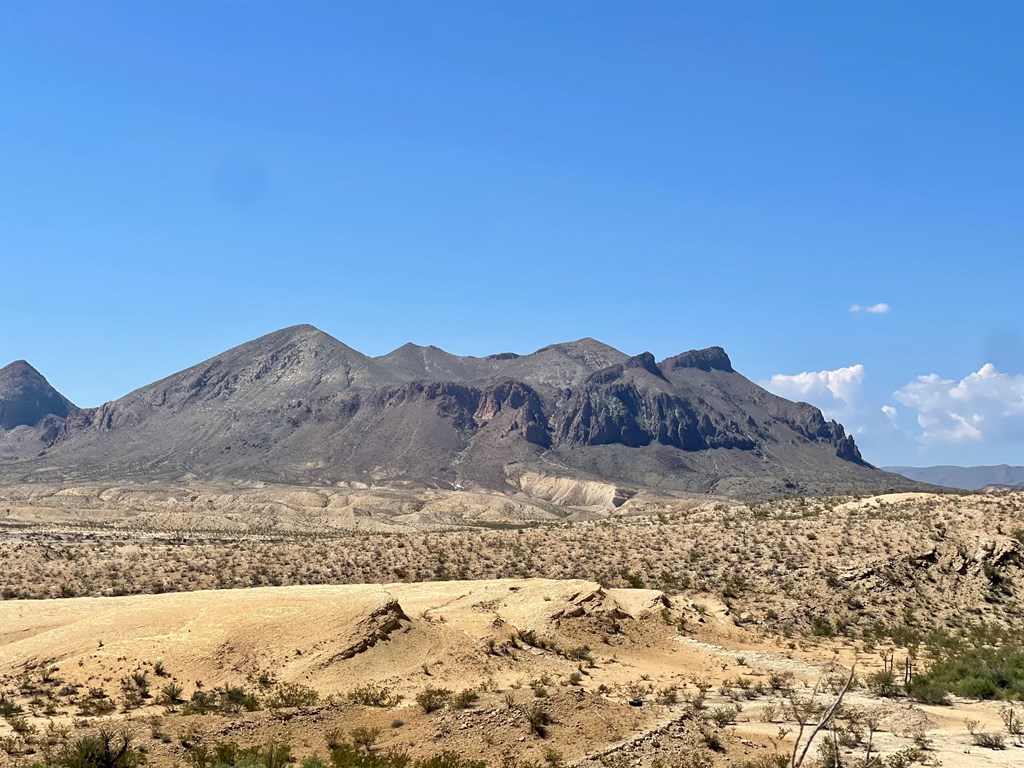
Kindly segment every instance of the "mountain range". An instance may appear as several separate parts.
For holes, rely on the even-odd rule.
[[[968,467],[948,465],[921,467],[896,466],[886,467],[886,471],[896,473],[917,481],[945,487],[967,490],[980,490],[991,487],[1016,488],[1024,488],[1024,467],[1003,464],[992,466],[976,466]]]
[[[657,362],[649,352],[631,356],[590,338],[548,346],[530,354],[501,353],[484,357],[455,356],[436,347],[407,344],[381,357],[368,357],[314,327],[299,325],[268,334],[95,408],[79,408],[53,389],[42,375],[22,360],[0,369],[0,480],[7,482],[190,479],[328,484],[342,483],[519,490],[526,475],[601,482],[632,487],[755,498],[808,493],[876,492],[916,488],[914,481],[876,469],[864,461],[852,437],[813,406],[777,397],[737,373],[723,348],[695,349]]]

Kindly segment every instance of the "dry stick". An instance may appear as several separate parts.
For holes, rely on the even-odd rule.
[[[868,739],[864,762],[865,768],[873,764],[871,757],[872,748],[874,732],[874,729],[869,726]]]
[[[854,665],[846,682],[831,705],[826,709],[818,723],[811,732],[807,740],[798,760],[795,759],[798,746],[799,746],[799,736],[794,746],[793,757],[791,760],[791,768],[799,768],[802,764],[817,734],[828,724],[840,705],[843,698],[854,680],[855,669]],[[803,729],[801,726],[801,735]]]

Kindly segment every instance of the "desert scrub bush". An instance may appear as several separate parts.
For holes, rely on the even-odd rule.
[[[709,718],[714,722],[717,727],[722,728],[735,722],[740,710],[735,706],[724,706],[716,708],[709,713]]]
[[[553,718],[548,710],[540,704],[536,703],[528,708],[525,714],[531,732],[541,738],[546,738],[548,734],[548,726],[554,722]]]
[[[972,743],[976,746],[994,750],[1001,750],[1005,749],[1005,739],[1001,734],[981,731],[977,731],[971,734],[972,738]]]
[[[1021,737],[1024,736],[1024,722],[1020,713],[1013,705],[1008,705],[1000,708],[1000,716],[1004,724],[1007,733],[1014,737],[1014,743],[1021,746]]]
[[[350,733],[350,738],[352,743],[358,747],[360,747],[367,751],[371,751],[379,738],[381,734],[381,729],[374,727],[356,727]]]
[[[830,638],[835,636],[836,630],[833,624],[827,618],[819,616],[813,616],[811,620],[812,622],[812,632],[813,636],[818,637]]]
[[[182,707],[182,713],[186,715],[201,714],[205,714],[215,712],[218,708],[217,697],[214,692],[199,689],[194,691],[188,702]]]
[[[790,759],[787,755],[774,754],[772,755],[763,755],[751,760],[749,760],[737,765],[737,768],[790,768]]]
[[[354,688],[347,695],[348,699],[353,703],[365,706],[388,708],[396,706],[400,703],[403,697],[397,694],[393,694],[388,686],[370,683]]]
[[[109,714],[115,710],[116,706],[103,689],[97,687],[93,687],[84,695],[79,698],[76,703],[79,709],[79,714],[85,717]]]
[[[587,662],[592,668],[594,665],[594,661],[591,647],[584,645],[566,651],[563,655],[570,660],[580,662]]]
[[[313,688],[297,683],[279,683],[266,700],[267,707],[271,709],[312,706],[318,703],[320,698],[319,693]]]
[[[529,646],[541,649],[546,649],[550,647],[550,643],[540,636],[532,629],[527,629],[519,632],[518,637],[520,641]]]
[[[7,718],[7,722],[9,726],[16,735],[23,738],[28,738],[35,732],[36,728],[22,715],[15,715]]]
[[[144,761],[142,753],[132,745],[133,735],[129,730],[116,731],[102,727],[98,732],[84,737],[62,747],[43,761],[42,765],[49,768],[134,768]]]
[[[787,694],[793,691],[794,675],[790,672],[774,672],[769,674],[768,683],[768,687],[773,691],[778,693]]]
[[[258,699],[255,695],[241,687],[225,684],[221,687],[213,690],[218,699],[218,707],[221,712],[227,714],[233,714],[243,711],[255,711],[261,708]],[[300,703],[292,706],[301,706]]]
[[[195,743],[186,751],[185,760],[193,768],[282,768],[292,761],[291,747],[288,743],[271,741],[266,744],[242,748],[234,741],[222,741],[209,746],[201,743]]]
[[[940,656],[930,666],[927,672],[916,676],[909,687],[910,695],[926,693],[930,695],[953,694],[967,698],[995,700],[1018,700],[1024,697],[1024,649],[1016,641],[994,647],[973,640],[958,643],[946,648],[938,649]]]
[[[13,757],[17,757],[21,755],[25,748],[25,742],[18,736],[12,735],[0,739],[0,749],[9,756]]]
[[[0,694],[0,717],[7,718],[21,713],[24,711],[22,706],[13,699],[4,694]]]
[[[176,682],[172,681],[161,687],[158,703],[172,709],[182,702],[183,687]]]
[[[371,752],[353,744],[342,744],[330,753],[330,768],[487,768],[484,761],[470,759],[452,751],[445,751],[429,757],[413,761],[407,753],[397,750],[391,750],[384,752]]]
[[[416,697],[416,701],[426,714],[432,713],[441,709],[451,700],[452,693],[450,689],[429,687],[420,692]]]
[[[144,700],[150,698],[148,674],[142,670],[137,670],[132,673],[123,677],[120,682],[120,685],[123,697],[123,704],[126,711],[133,708],[140,706]]]
[[[913,677],[906,687],[908,697],[919,703],[931,705],[950,705],[950,699],[944,686],[925,676]]]
[[[679,701],[678,689],[674,686],[669,685],[658,689],[655,698],[656,703],[665,706],[671,706],[676,705]]]
[[[479,693],[474,689],[471,688],[463,690],[456,694],[452,702],[452,706],[456,709],[462,710],[471,708],[480,698]]]
[[[866,679],[866,684],[871,692],[883,697],[890,698],[894,698],[898,696],[902,693],[902,688],[897,682],[895,674],[891,671],[886,669],[876,671],[868,675]]]

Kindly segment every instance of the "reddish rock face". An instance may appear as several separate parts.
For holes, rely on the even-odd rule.
[[[532,388],[522,382],[505,381],[483,392],[474,417],[479,422],[503,422],[505,434],[518,433],[529,443],[547,448],[551,443],[551,437],[542,399]]]

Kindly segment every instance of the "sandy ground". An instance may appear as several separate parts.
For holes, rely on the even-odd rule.
[[[0,688],[25,707],[38,749],[52,733],[68,739],[102,721],[128,722],[147,748],[151,766],[180,764],[185,750],[182,741],[230,739],[244,744],[287,738],[297,756],[326,752],[326,735],[360,726],[381,728],[380,747],[399,746],[421,756],[452,747],[499,765],[509,756],[542,761],[552,748],[570,763],[617,755],[639,766],[704,749],[716,765],[735,765],[775,750],[783,713],[766,722],[765,712],[786,698],[771,690],[750,699],[737,696],[736,679],[765,682],[780,674],[791,674],[797,695],[806,696],[828,673],[849,668],[857,656],[852,647],[841,642],[783,650],[740,628],[712,595],[691,599],[650,590],[605,589],[583,580],[520,579],[410,584],[281,587],[103,598],[0,602]],[[883,700],[858,690],[849,695],[847,705],[880,713],[883,726],[874,743],[887,754],[910,745],[923,736],[932,744],[926,755],[946,766],[1024,765],[1024,750],[1012,747],[1000,752],[971,747],[964,719],[977,719],[982,729],[999,730],[998,706],[978,703],[930,708]],[[119,702],[123,677],[144,671],[155,695],[171,679],[181,684],[186,698],[195,690],[231,684],[258,691],[260,678],[306,685],[320,693],[320,702],[302,709],[203,715],[168,713],[151,698],[125,713],[122,708],[101,717],[80,717],[75,702],[97,688]],[[480,699],[469,709],[424,713],[414,698],[427,687],[480,690]],[[350,703],[348,693],[366,682],[384,686],[403,701],[388,709]],[[707,687],[704,712],[741,704],[733,723],[717,728],[686,703]],[[548,709],[555,720],[544,740],[529,731],[524,712],[536,703]],[[586,645],[594,663],[582,665],[569,651]],[[723,750],[707,751],[705,734],[715,731]],[[0,761],[20,764],[33,756],[0,754]],[[675,704],[659,694],[671,690],[679,695]],[[0,738],[11,734],[10,723],[0,723]],[[862,670],[873,662],[860,658]]]

